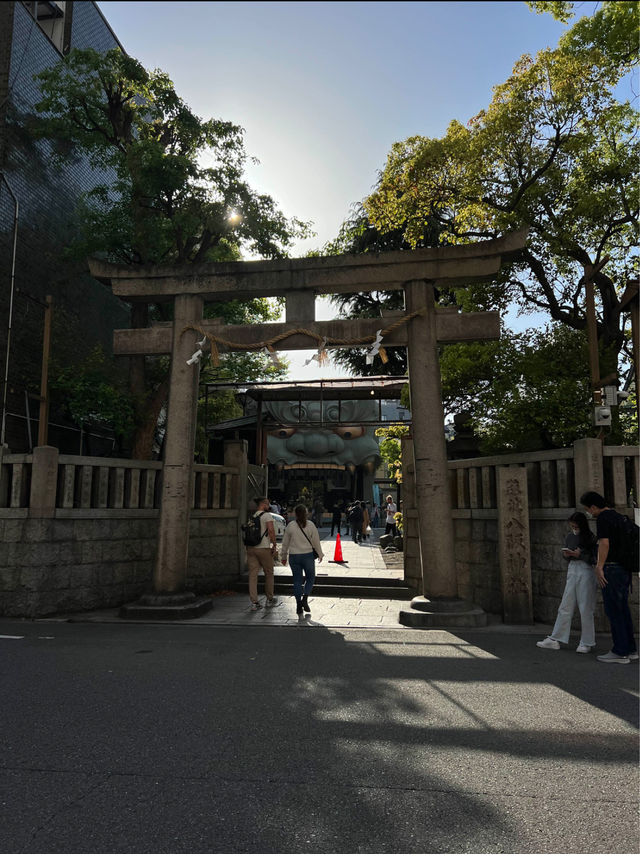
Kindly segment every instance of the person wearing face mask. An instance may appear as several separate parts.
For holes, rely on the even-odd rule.
[[[537,646],[544,649],[560,650],[560,643],[568,644],[573,614],[577,604],[579,610],[581,623],[581,634],[580,641],[576,649],[576,653],[589,653],[595,646],[594,610],[596,602],[597,584],[594,568],[596,553],[596,539],[589,527],[588,521],[584,513],[576,512],[568,518],[570,530],[565,539],[565,545],[562,551],[563,558],[568,562],[566,585],[552,632],[546,639],[537,642]]]

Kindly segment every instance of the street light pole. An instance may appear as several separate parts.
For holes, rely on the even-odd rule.
[[[16,256],[19,210],[19,203],[9,184],[4,174],[0,172],[0,181],[4,182],[14,202],[14,221],[10,297],[6,352],[3,391],[2,418],[0,433],[0,450],[5,446],[8,380],[13,310],[15,283]]]

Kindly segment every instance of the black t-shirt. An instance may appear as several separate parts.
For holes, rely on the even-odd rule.
[[[598,516],[596,521],[597,535],[598,540],[603,539],[609,539],[609,550],[605,563],[620,563],[622,555],[620,547],[621,529],[622,516],[613,509],[604,509]]]

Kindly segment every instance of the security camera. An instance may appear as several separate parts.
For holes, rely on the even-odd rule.
[[[629,392],[622,390],[618,390],[617,392],[617,396],[619,400],[625,400],[629,398]]]
[[[594,409],[594,422],[595,426],[607,426],[611,424],[611,409],[607,406],[596,406]]]

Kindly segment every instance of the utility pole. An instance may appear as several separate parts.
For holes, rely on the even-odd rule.
[[[588,264],[584,266],[584,277],[586,308],[587,329],[591,385],[594,405],[599,406],[602,401],[598,343],[597,322],[595,307],[594,284],[593,278],[606,264],[610,259],[608,255],[595,265]]]
[[[47,444],[48,434],[49,406],[48,385],[48,369],[50,352],[52,317],[52,306],[53,298],[49,295],[46,299],[44,322],[43,344],[39,419],[38,446],[43,446]]]
[[[4,448],[6,433],[7,398],[9,370],[11,338],[15,284],[15,275],[19,209],[18,199],[13,192],[4,174],[0,173],[0,181],[4,182],[12,198],[14,205],[14,220],[10,296],[7,336],[5,365],[3,389],[2,418],[0,430],[0,449]]]

